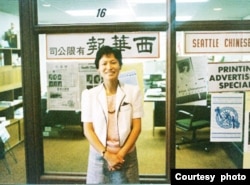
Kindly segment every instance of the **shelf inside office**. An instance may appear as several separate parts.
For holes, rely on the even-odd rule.
[[[21,72],[21,67],[19,66],[17,67],[9,65],[8,66],[4,66],[0,67],[0,92],[6,92],[4,91],[14,90],[22,87]]]
[[[12,65],[14,58],[13,60],[13,55],[17,55],[19,58],[21,55],[21,49],[17,48],[0,48],[0,53],[3,53],[3,56],[4,66],[8,65]]]
[[[0,101],[0,111],[2,107],[3,109],[6,108],[4,109],[17,106],[22,104],[23,103],[22,100],[16,100],[12,101]]]
[[[8,149],[6,150],[9,150],[16,146],[20,143],[23,142],[24,138],[24,123],[23,118],[18,119],[14,118],[9,120],[10,122],[7,126],[6,124],[6,129],[7,129],[10,135],[10,137],[8,141],[9,145]]]

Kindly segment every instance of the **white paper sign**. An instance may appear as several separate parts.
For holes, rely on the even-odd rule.
[[[208,91],[211,92],[218,92],[231,91],[229,92],[238,91],[245,91],[250,90],[250,62],[224,63],[225,62],[221,63],[209,63],[208,66]]]
[[[91,59],[95,58],[96,52],[100,47],[104,45],[108,45],[116,48],[122,51],[123,58],[159,58],[159,32],[123,32],[119,33],[115,32],[116,33],[89,33],[59,34],[48,34],[46,37],[46,49],[47,59]]]
[[[129,71],[121,72],[119,76],[119,80],[124,83],[134,85],[138,85],[138,81],[136,72],[135,70],[131,70]]]
[[[249,92],[245,92],[245,118],[244,135],[244,152],[250,152],[250,122],[249,124],[250,120],[250,92],[248,91]]]
[[[196,54],[200,53],[204,54],[213,53],[211,54],[218,53],[250,53],[250,32],[228,32],[224,31],[222,32],[188,32],[184,33],[185,40],[184,53],[187,54]]]
[[[78,110],[80,106],[79,103],[79,99],[78,94],[79,90],[78,83],[78,64],[74,62],[47,62],[47,79],[48,83],[47,90],[47,106],[48,110]]]
[[[211,118],[210,139],[211,141],[222,142],[241,142],[242,140],[243,118],[243,100],[244,94],[242,93],[215,93],[211,95]]]
[[[201,56],[198,56],[194,57],[180,57],[176,62],[177,67],[176,76],[176,83],[177,81],[176,89],[176,100],[177,104],[185,104],[206,105],[207,103],[207,86],[206,75],[207,61],[206,57]]]

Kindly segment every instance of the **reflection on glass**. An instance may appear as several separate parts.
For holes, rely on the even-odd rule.
[[[71,0],[63,0],[59,1],[49,0],[38,0],[38,20],[39,24],[61,24],[84,23],[104,23],[127,22],[153,22],[166,21],[166,0],[161,0],[156,1],[154,0],[118,0],[77,0],[79,1]]]
[[[20,21],[18,0],[4,1],[6,0],[0,0],[0,184],[25,184],[26,182],[25,158],[24,129],[23,97],[22,76],[22,70],[20,40]]]
[[[5,2],[7,1],[0,1],[0,18],[1,16],[0,23],[1,27],[0,32],[0,48],[20,48],[20,42],[19,15],[19,11],[18,0],[12,0],[12,1]],[[1,67],[1,63],[0,61],[0,65]]]
[[[250,0],[233,0],[229,2],[228,1],[208,0],[176,0],[176,20],[179,21],[189,21],[210,20],[248,20],[250,17]]]

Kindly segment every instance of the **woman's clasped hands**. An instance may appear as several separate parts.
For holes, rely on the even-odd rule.
[[[125,161],[120,155],[114,153],[108,152],[106,152],[104,157],[108,164],[108,169],[111,171],[113,171],[121,169],[122,166]]]

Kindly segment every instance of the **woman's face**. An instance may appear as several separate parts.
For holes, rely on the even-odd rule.
[[[108,54],[110,55],[103,55],[99,62],[99,68],[98,70],[104,81],[111,80],[117,80],[121,67],[118,60],[117,60],[113,54]]]

